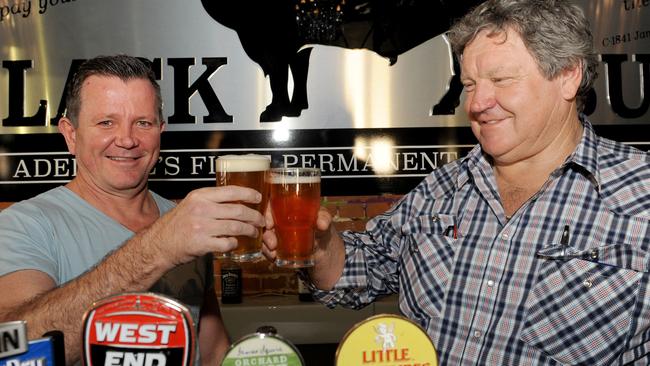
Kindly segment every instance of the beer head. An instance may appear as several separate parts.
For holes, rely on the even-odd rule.
[[[244,172],[265,171],[270,168],[270,160],[267,156],[251,154],[245,155],[224,155],[217,158],[216,163],[216,173],[233,172]]]
[[[312,184],[319,183],[321,179],[320,174],[320,170],[316,168],[275,168],[270,170],[270,175],[269,179],[271,184]]]

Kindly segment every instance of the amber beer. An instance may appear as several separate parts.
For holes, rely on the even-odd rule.
[[[223,155],[216,159],[216,174],[217,186],[234,185],[248,187],[259,191],[262,195],[262,201],[258,204],[245,203],[247,206],[259,211],[263,214],[267,204],[268,190],[266,175],[270,167],[270,158],[260,155],[249,154],[245,155]],[[216,257],[226,258],[226,257],[238,262],[251,261],[257,260],[262,258],[261,248],[262,242],[262,229],[261,227],[257,238],[253,238],[246,236],[237,236],[238,244],[237,248],[227,253],[219,253]]]
[[[278,168],[270,170],[270,199],[274,222],[275,232],[278,238],[277,257],[275,262],[277,266],[295,268],[313,266],[313,250],[315,227],[318,212],[320,205],[320,170],[311,168]]]

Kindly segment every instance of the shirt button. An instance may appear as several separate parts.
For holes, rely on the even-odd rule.
[[[488,280],[487,282],[487,286],[489,287],[493,287],[494,285],[494,281],[492,280]]]
[[[481,332],[477,330],[478,331],[474,331],[473,334],[473,336],[476,338],[480,338],[481,336]]]
[[[509,238],[509,237],[508,233],[503,233],[501,236],[502,239],[504,240],[508,240]]]
[[[432,218],[432,222],[437,222],[439,220],[439,216],[437,215],[433,215]]]

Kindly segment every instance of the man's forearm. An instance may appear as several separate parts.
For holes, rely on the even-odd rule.
[[[142,241],[142,236],[136,236],[117,250],[106,257],[98,265],[79,277],[55,289],[34,298],[11,313],[8,318],[24,320],[27,322],[28,337],[31,339],[40,337],[46,332],[52,330],[59,330],[63,332],[65,337],[66,361],[70,364],[78,360],[81,354],[81,341],[82,318],[84,314],[94,302],[110,295],[132,291],[142,291],[150,288],[157,279],[169,269],[155,252],[146,247]]]

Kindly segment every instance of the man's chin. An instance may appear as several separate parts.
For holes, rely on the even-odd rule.
[[[483,152],[491,157],[493,161],[505,161],[508,153],[511,149],[506,146],[502,143],[481,143],[481,147]]]
[[[498,156],[506,151],[505,141],[499,136],[488,137],[482,136],[479,140],[482,150],[486,153],[492,156]]]
[[[146,180],[125,180],[121,181],[114,181],[112,184],[113,189],[117,191],[136,191],[141,190],[147,187],[147,183]]]

